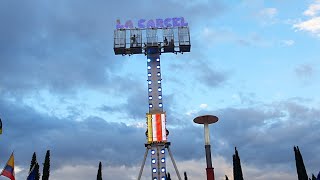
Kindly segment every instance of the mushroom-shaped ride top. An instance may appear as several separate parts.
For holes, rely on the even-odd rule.
[[[209,124],[216,123],[218,121],[218,117],[211,115],[202,115],[204,116],[200,116],[196,117],[193,121],[195,122],[193,123],[202,124]]]

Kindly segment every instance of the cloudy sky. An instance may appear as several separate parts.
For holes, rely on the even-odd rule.
[[[13,150],[15,155],[15,168],[17,180],[26,178],[32,154],[36,152],[39,163],[43,163],[46,150],[51,149],[51,180],[82,180],[95,179],[99,161],[103,163],[103,179],[136,180],[145,150],[145,115],[148,111],[146,56],[140,55],[127,57],[113,55],[113,33],[117,19],[125,20],[150,19],[184,16],[190,27],[192,48],[190,53],[180,54],[165,54],[161,56],[164,108],[167,113],[167,123],[170,134],[171,148],[181,174],[186,170],[190,179],[199,180],[205,179],[205,169],[203,127],[192,122],[197,115],[212,114],[218,116],[219,122],[210,127],[213,161],[217,180],[222,180],[225,174],[232,178],[232,155],[236,145],[240,154],[245,179],[260,180],[291,180],[297,178],[296,173],[293,146],[299,145],[308,174],[317,174],[320,169],[320,123],[319,119],[320,115],[320,60],[319,56],[320,42],[320,0],[295,1],[289,0],[183,0],[150,1],[136,0],[113,1],[109,0],[54,0],[30,0],[26,1],[10,0],[1,0],[0,6],[0,116],[3,122],[3,133],[0,137],[0,167],[4,166]],[[147,160],[142,179],[150,179],[150,160]],[[176,180],[171,161],[167,162],[168,170]]]

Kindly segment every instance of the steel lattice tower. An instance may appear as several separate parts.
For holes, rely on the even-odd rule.
[[[152,180],[166,180],[166,148],[170,156],[179,180],[181,180],[181,178],[169,147],[171,143],[166,140],[169,132],[166,128],[166,114],[163,109],[162,86],[160,59],[160,55],[163,53],[179,53],[190,52],[190,46],[191,48],[190,39],[189,28],[183,23],[184,19],[180,17],[180,23],[178,27],[177,24],[179,18],[172,18],[173,23],[176,25],[167,23],[168,26],[164,27],[130,28],[117,28],[114,32],[114,51],[116,55],[123,55],[144,54],[147,56],[148,97],[149,111],[146,115],[147,126],[148,126],[146,133],[147,139],[147,143],[145,143],[146,150],[138,177],[138,180],[141,178],[146,159],[150,149],[151,155],[151,168]]]

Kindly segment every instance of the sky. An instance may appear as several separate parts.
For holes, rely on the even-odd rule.
[[[144,55],[126,56],[115,56],[113,50],[113,33],[117,21],[174,17],[184,17],[189,25],[191,37],[191,53],[161,55],[163,106],[167,116],[167,129],[171,132],[168,137],[180,174],[187,171],[189,179],[198,180],[205,179],[205,165],[203,127],[192,122],[199,115],[211,114],[219,117],[219,121],[210,127],[212,155],[216,179],[222,180],[226,174],[232,179],[232,155],[236,146],[239,152],[245,179],[262,180],[291,180],[297,178],[293,146],[299,146],[309,177],[320,172],[319,120],[320,114],[320,63],[319,59],[320,39],[320,0],[295,1],[289,0],[186,0],[146,1],[68,0],[30,0],[26,1],[1,0],[0,7],[0,117],[3,123],[3,133],[0,137],[0,167],[4,166],[10,155],[14,150],[16,179],[26,179],[33,151],[37,153],[37,161],[42,165],[47,150],[51,150],[51,180],[82,180],[95,179],[100,160],[103,168],[103,179],[133,180],[137,178],[145,150],[145,115],[148,111],[147,80],[147,59]],[[151,171],[148,157],[142,179],[150,179]],[[177,180],[172,163],[167,161],[167,171]]]

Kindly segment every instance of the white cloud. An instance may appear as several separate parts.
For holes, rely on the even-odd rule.
[[[202,103],[204,104],[200,104],[199,107],[200,108],[195,108],[190,110],[186,112],[186,115],[191,116],[193,116],[203,109],[207,109],[208,108],[208,104]]]
[[[73,166],[67,165],[63,167],[52,172],[50,179],[54,180],[65,179],[70,179],[70,180],[74,179],[81,180],[90,179],[94,179],[96,176],[98,168],[98,162],[96,166],[90,165],[79,165]],[[122,165],[123,166],[104,166],[102,163],[102,173],[103,179],[107,179],[128,180],[135,180],[137,177],[139,170],[139,166],[136,166],[130,167]],[[141,179],[149,179],[145,177]]]
[[[14,171],[15,169],[15,173],[18,173],[23,172],[24,168],[23,170],[23,167],[17,166],[16,165]]]
[[[320,36],[320,17],[314,17],[310,19],[293,25],[293,27],[297,29],[302,31],[306,31],[311,33],[317,36]]]
[[[202,109],[206,109],[208,106],[208,104],[200,104],[200,108]]]
[[[295,41],[293,40],[283,40],[282,39],[281,44],[285,46],[290,46],[294,45]]]
[[[242,167],[244,179],[264,180],[273,179],[281,179],[286,180],[295,179],[297,178],[294,171],[292,172],[286,172],[279,169],[277,169],[281,167],[275,167],[277,166],[271,167],[269,167],[265,169],[260,169],[256,167],[244,164],[241,162],[242,163]],[[283,169],[283,168],[284,167],[280,168]],[[241,154],[240,157],[241,159]]]
[[[234,32],[232,32],[231,28],[222,27],[216,28],[209,28],[207,27],[203,29],[202,33],[202,37],[205,41],[216,42],[227,42],[234,41],[234,39],[237,39],[236,33],[235,35]]]
[[[265,8],[261,10],[258,14],[261,18],[268,18],[272,19],[273,18],[278,14],[278,10],[275,8]]]
[[[272,45],[274,43],[269,40],[265,39],[257,33],[255,32],[248,34],[243,34],[235,33],[232,29],[231,27],[207,27],[202,29],[201,36],[202,40],[211,43],[207,43],[208,45],[209,46],[213,44],[230,43],[236,43],[237,45],[244,46],[249,47],[247,46],[252,46],[267,47]],[[271,24],[275,22],[273,20],[269,20],[266,22],[265,19],[261,17],[261,21],[265,21],[261,23],[264,24]]]
[[[303,14],[307,16],[316,16],[320,11],[320,0],[315,1],[313,4],[312,3],[309,7]]]
[[[133,121],[132,123],[128,123],[129,126],[134,126],[132,127],[139,128],[146,129],[147,127],[146,123],[144,121],[140,122],[139,120],[139,122]]]
[[[320,18],[319,14],[320,10],[320,0],[316,0],[314,3],[309,6],[309,7],[303,14],[310,17],[311,18],[294,24],[293,27],[298,30],[308,32],[312,34],[320,37]]]
[[[278,22],[278,19],[276,17],[278,13],[278,10],[275,8],[264,8],[259,11],[255,13],[254,12],[254,17],[257,19],[262,26],[267,26],[272,25]]]
[[[241,101],[241,99],[239,95],[238,94],[234,94],[230,97],[234,100],[237,101]]]
[[[191,116],[192,116],[198,112],[197,110],[190,110],[186,112],[186,115]]]

